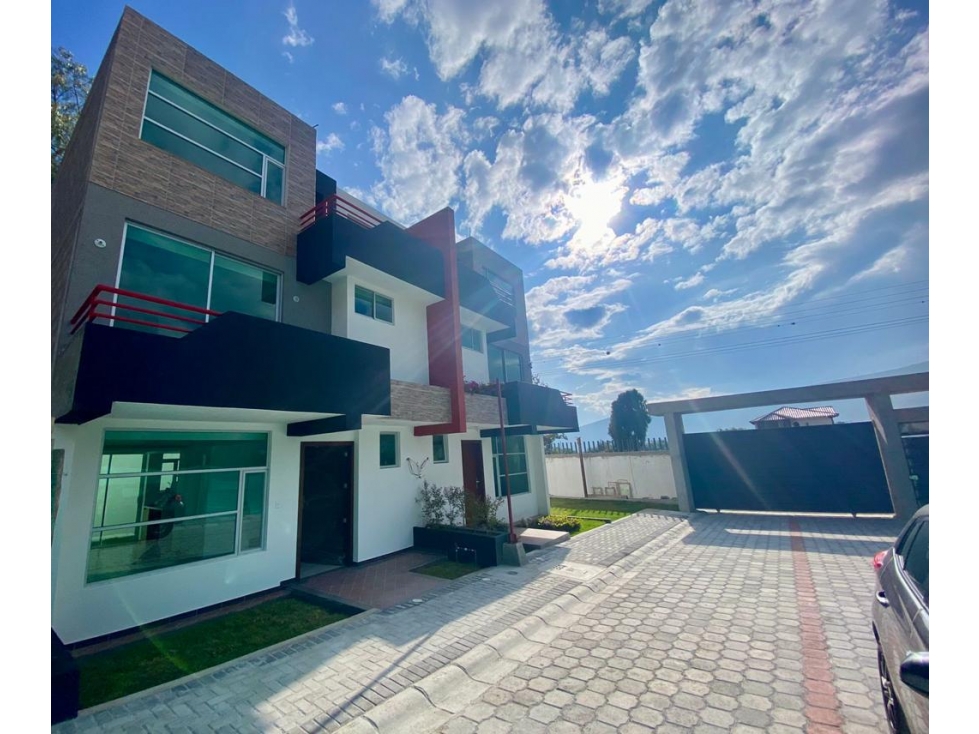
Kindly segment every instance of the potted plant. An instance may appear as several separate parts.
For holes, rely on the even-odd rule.
[[[443,551],[453,560],[473,562],[482,567],[498,565],[503,545],[507,537],[505,526],[496,519],[496,513],[503,498],[488,502],[456,486],[440,487],[424,479],[416,501],[422,508],[423,525],[414,527],[413,532],[415,548]],[[468,517],[471,521],[466,525],[461,524]]]

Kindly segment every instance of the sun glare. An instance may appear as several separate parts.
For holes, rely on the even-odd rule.
[[[626,190],[619,182],[613,179],[605,181],[594,181],[589,179],[576,186],[566,200],[566,207],[579,223],[579,229],[574,237],[584,239],[598,239],[603,235],[613,217],[619,213]]]

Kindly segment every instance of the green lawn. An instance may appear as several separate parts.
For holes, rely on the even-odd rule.
[[[551,497],[551,511],[555,514],[565,514],[581,517],[612,520],[627,516],[645,509],[656,509],[677,510],[679,506],[675,502],[660,501],[612,500],[561,498]]]
[[[446,560],[431,563],[412,570],[415,572],[435,577],[446,579],[455,579],[473,572],[478,571],[480,567],[478,565],[469,563],[462,563]]]
[[[147,633],[147,638],[121,647],[76,658],[80,672],[80,707],[85,708],[155,686],[239,657],[271,645],[336,622],[348,616],[299,599],[286,597],[269,601],[244,610],[200,622],[191,626],[159,634]]]
[[[584,518],[580,519],[581,527],[577,530],[571,533],[572,536],[600,527],[608,523],[606,521],[593,519]]]

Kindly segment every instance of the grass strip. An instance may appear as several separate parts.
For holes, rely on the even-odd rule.
[[[412,570],[418,573],[444,579],[455,579],[476,571],[481,570],[477,564],[463,563],[447,560],[430,563]]]
[[[339,621],[351,615],[331,611],[321,606],[297,599],[286,597],[265,602],[256,606],[160,634],[147,633],[147,638],[124,646],[75,658],[80,671],[80,706],[86,708],[149,688],[257,651],[274,644]]]

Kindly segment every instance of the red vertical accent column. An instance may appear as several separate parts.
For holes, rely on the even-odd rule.
[[[449,423],[414,427],[415,436],[455,433],[464,433],[467,429],[464,396],[457,258],[455,242],[454,211],[450,208],[445,208],[406,229],[408,233],[442,252],[444,265],[444,281],[445,299],[427,307],[427,329],[430,384],[448,388],[450,392],[450,404],[451,416]]]

